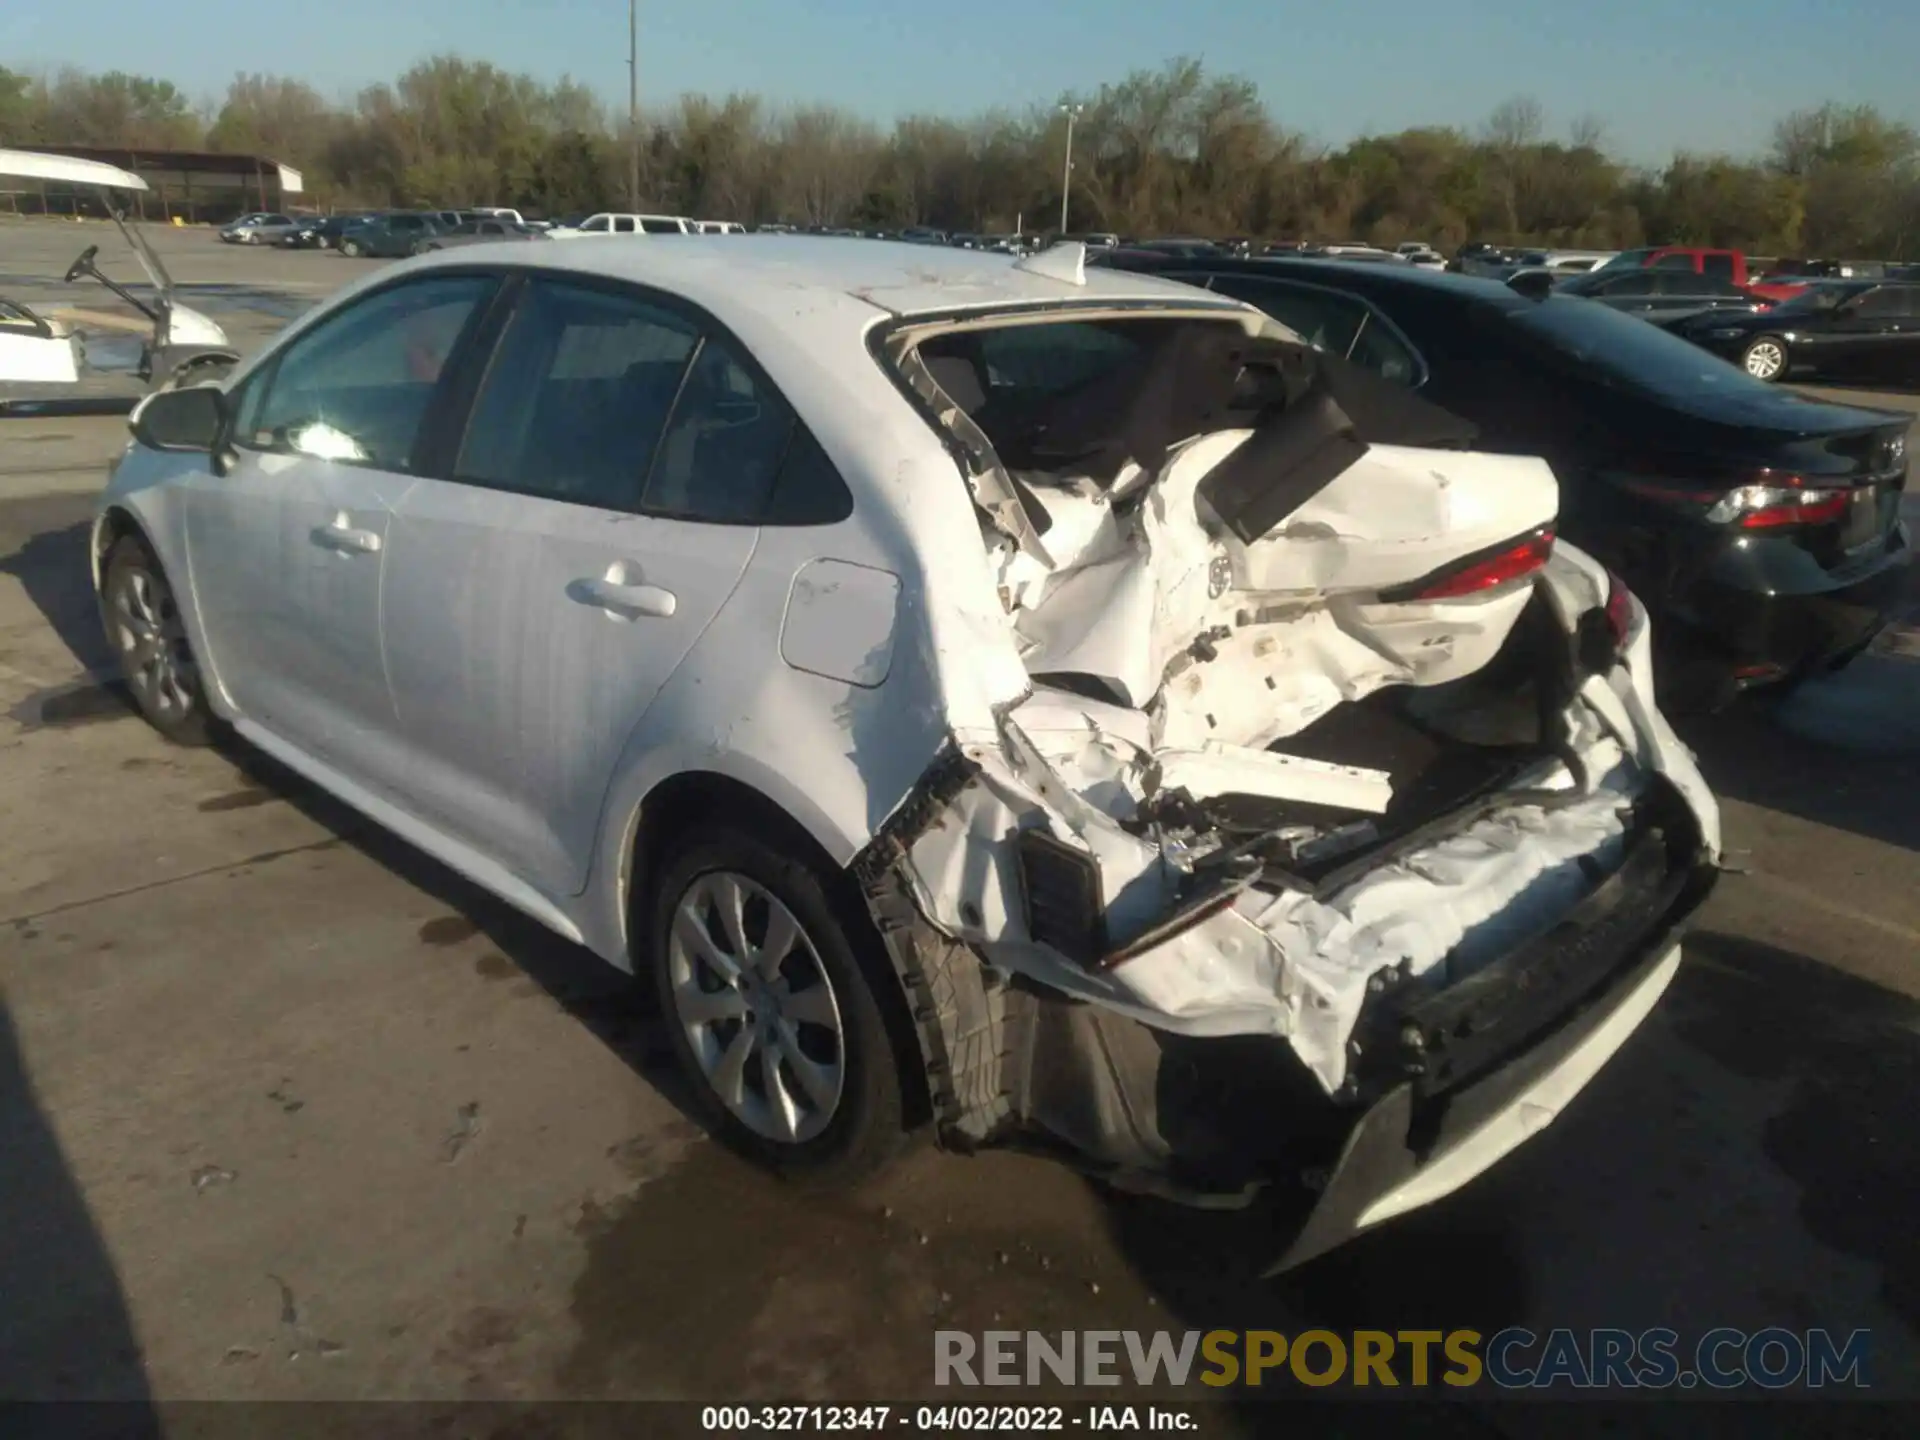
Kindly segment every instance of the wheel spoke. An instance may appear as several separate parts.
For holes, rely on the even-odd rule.
[[[797,1138],[800,1118],[798,1108],[787,1089],[781,1073],[781,1054],[771,1045],[760,1050],[761,1068],[769,1106],[776,1128],[781,1138],[791,1141]]]
[[[711,1080],[717,1094],[728,1106],[737,1110],[744,1101],[744,1077],[747,1063],[756,1045],[755,1032],[751,1027],[742,1026],[731,1039],[714,1068]]]
[[[795,1076],[812,1105],[822,1113],[830,1110],[836,1097],[835,1077],[827,1067],[810,1059],[802,1053],[789,1027],[783,1027],[780,1039],[780,1046],[787,1067]]]
[[[745,1001],[738,991],[729,986],[713,990],[702,989],[695,980],[690,981],[675,988],[675,1003],[683,1024],[702,1025],[725,1019],[739,1019],[745,1015]]]
[[[781,998],[780,1008],[782,1015],[795,1024],[814,1024],[838,1032],[838,1016],[831,990],[825,983],[817,981],[803,989],[789,992]]]
[[[771,981],[778,978],[782,964],[793,950],[800,933],[799,925],[788,909],[775,898],[767,896],[768,917],[765,937],[755,957],[755,967],[765,979]]]
[[[732,954],[739,966],[744,968],[754,958],[754,950],[746,938],[744,915],[746,895],[737,878],[729,873],[711,877],[710,883],[715,905]]]
[[[135,616],[147,626],[157,628],[159,623],[159,617],[151,595],[151,580],[144,572],[134,571],[128,578],[128,592],[131,596]]]
[[[739,975],[740,967],[733,957],[724,953],[714,942],[708,930],[703,910],[706,900],[705,892],[697,888],[689,892],[676,913],[674,923],[674,935],[688,950],[724,980],[731,981]]]

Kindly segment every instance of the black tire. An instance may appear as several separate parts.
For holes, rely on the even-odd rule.
[[[1752,377],[1771,383],[1784,379],[1791,367],[1791,355],[1785,340],[1773,335],[1759,335],[1750,340],[1741,352],[1740,366]],[[1778,357],[1777,364],[1771,360],[1772,355]]]
[[[731,825],[703,825],[675,838],[669,858],[659,866],[637,912],[645,917],[646,956],[669,1042],[713,1132],[738,1153],[790,1179],[831,1186],[850,1185],[876,1172],[904,1147],[906,1124],[902,1081],[874,986],[898,983],[877,951],[877,940],[859,932],[862,924],[837,904],[826,880],[813,865]],[[824,1128],[806,1139],[776,1140],[749,1125],[724,1101],[697,1054],[675,994],[675,968],[669,949],[677,909],[697,884],[727,875],[746,878],[785,905],[812,945],[812,956],[796,949],[789,966],[808,967],[815,957],[838,1008],[841,1087]],[[768,1081],[763,1069],[757,1076],[762,1097]],[[754,919],[750,914],[743,927],[753,939]],[[759,938],[766,937],[763,910]]]
[[[103,567],[100,604],[104,628],[128,689],[143,718],[168,740],[184,746],[205,746],[212,738],[212,717],[171,586],[152,551],[141,537],[127,534],[112,544]]]

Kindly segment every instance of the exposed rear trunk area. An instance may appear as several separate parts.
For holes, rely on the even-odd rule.
[[[1355,1083],[1350,1043],[1368,998],[1386,985],[1443,988],[1558,921],[1622,863],[1633,800],[1645,787],[1629,722],[1605,718],[1579,697],[1588,681],[1614,670],[1627,638],[1603,577],[1572,563],[1573,586],[1546,584],[1559,492],[1544,461],[1469,451],[1472,430],[1397,388],[1268,332],[1253,312],[1177,320],[1064,313],[937,327],[895,338],[890,358],[956,446],[979,513],[989,572],[1031,687],[988,734],[960,736],[963,779],[907,853],[917,904],[932,922],[1001,966],[1163,1030],[1198,1037],[1282,1034],[1322,1090],[1337,1096]]]

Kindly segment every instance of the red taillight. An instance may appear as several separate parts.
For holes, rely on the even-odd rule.
[[[1730,493],[1709,512],[1708,519],[1729,520],[1739,528],[1754,529],[1829,523],[1842,519],[1849,505],[1850,491],[1830,489],[1800,489],[1766,486],[1747,486]],[[1721,514],[1723,507],[1730,513]]]
[[[1613,639],[1616,654],[1627,650],[1633,617],[1633,598],[1627,586],[1618,575],[1608,570],[1608,592],[1605,607],[1606,620]]]
[[[1849,487],[1809,487],[1800,476],[1763,470],[1749,483],[1722,490],[1706,491],[1622,477],[1617,483],[1634,495],[1676,508],[1704,507],[1705,520],[1742,529],[1765,529],[1834,523],[1845,518],[1853,492]]]
[[[1401,601],[1431,601],[1463,597],[1502,587],[1541,570],[1550,557],[1555,536],[1552,527],[1544,527],[1517,542],[1469,560],[1397,594],[1383,593],[1382,599]]]

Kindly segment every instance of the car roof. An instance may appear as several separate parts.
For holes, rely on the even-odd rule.
[[[897,317],[928,316],[960,311],[1063,303],[1170,303],[1240,310],[1240,303],[1157,277],[1087,266],[1084,286],[1021,269],[1015,257],[905,243],[822,236],[741,236],[721,241],[711,235],[662,236],[643,246],[593,242],[539,248],[538,257],[528,257],[523,246],[501,251],[502,263],[609,277],[668,290],[724,318],[756,308],[779,314],[804,296],[848,296]],[[486,246],[465,249],[455,263],[469,265],[485,260]]]

